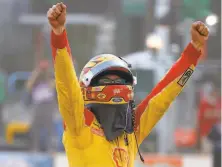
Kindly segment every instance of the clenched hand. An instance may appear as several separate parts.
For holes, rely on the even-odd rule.
[[[191,42],[196,49],[200,51],[202,51],[206,40],[208,39],[209,35],[209,30],[207,26],[202,22],[201,21],[197,21],[192,24],[191,31],[191,37],[192,41]]]
[[[55,34],[59,35],[60,34],[64,31],[65,27],[66,17],[66,4],[65,6],[62,2],[60,3],[56,3],[58,4],[51,6],[53,7],[49,9],[47,13],[47,17],[50,25],[51,25],[51,27]]]

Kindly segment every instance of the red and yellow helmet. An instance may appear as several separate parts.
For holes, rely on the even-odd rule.
[[[90,60],[85,66],[82,71],[80,75],[80,83],[82,90],[85,103],[86,104],[100,103],[101,104],[123,104],[127,103],[131,100],[133,99],[133,87],[136,83],[136,77],[134,77],[129,64],[121,58],[114,55],[108,54],[104,54],[95,57]],[[99,77],[100,78],[105,75],[113,75],[113,74],[118,76],[126,81],[125,83],[115,84],[100,85],[96,83]]]

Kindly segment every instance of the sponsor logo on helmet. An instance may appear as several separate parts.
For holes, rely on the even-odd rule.
[[[129,90],[133,90],[133,87],[128,85],[127,86]]]
[[[118,103],[123,101],[123,99],[119,97],[115,97],[111,100],[114,102]]]
[[[106,95],[102,93],[100,93],[96,96],[100,99],[105,99],[106,97]]]
[[[105,86],[98,86],[96,87],[92,87],[92,91],[97,92],[98,92],[102,91]]]
[[[113,92],[115,95],[120,93],[122,91],[119,89],[114,89]]]

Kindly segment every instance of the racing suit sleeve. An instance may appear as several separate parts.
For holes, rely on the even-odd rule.
[[[61,35],[57,35],[52,32],[51,33],[51,43],[53,60],[54,64],[55,80],[57,93],[59,110],[65,123],[66,130],[69,131],[72,136],[79,136],[84,125],[84,102],[80,86],[77,78],[72,60],[71,52],[68,41],[66,30],[64,30],[64,31]]]
[[[181,56],[177,61],[171,68],[164,77],[151,92],[137,107],[136,112],[136,122],[138,139],[140,145],[147,135],[148,136],[152,129],[165,113],[174,99],[177,97],[191,76],[194,70],[199,58],[202,53],[195,49],[191,43],[185,48],[185,49]]]

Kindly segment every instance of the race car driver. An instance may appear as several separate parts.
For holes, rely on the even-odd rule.
[[[55,79],[58,97],[59,109],[63,118],[65,125],[63,140],[70,167],[133,167],[135,158],[138,151],[138,147],[165,113],[172,102],[182,90],[193,73],[196,66],[201,55],[204,43],[207,39],[209,32],[207,27],[201,22],[194,22],[191,28],[191,41],[182,53],[180,58],[171,68],[166,75],[145,99],[136,108],[133,101],[134,95],[133,93],[136,80],[131,71],[130,66],[121,58],[110,54],[98,55],[90,60],[83,69],[79,79],[77,79],[72,60],[71,52],[65,27],[66,17],[66,6],[62,3],[58,3],[48,10],[47,14],[48,20],[52,30],[51,35],[51,42],[55,73]],[[146,81],[149,82],[149,77]]]

